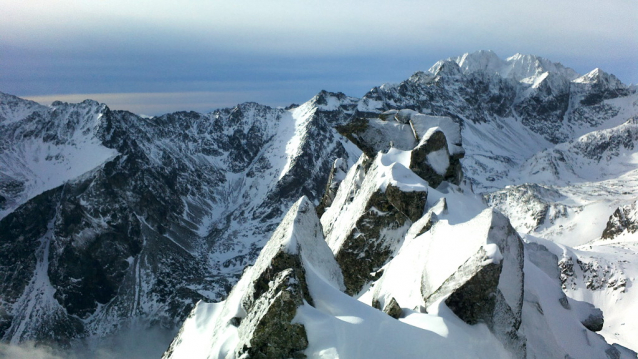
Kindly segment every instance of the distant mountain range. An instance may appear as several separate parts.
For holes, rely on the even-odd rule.
[[[199,334],[192,321],[209,322],[207,340],[194,355],[269,357],[307,356],[353,358],[356,344],[378,351],[376,355],[402,357],[425,349],[497,357],[632,357],[638,325],[627,318],[638,318],[638,293],[633,286],[638,270],[638,227],[635,204],[638,199],[638,91],[598,68],[582,76],[566,66],[535,56],[518,54],[504,60],[487,50],[444,60],[398,84],[383,84],[359,98],[323,91],[304,104],[284,109],[249,103],[208,113],[181,112],[146,118],[89,100],[76,104],[55,102],[49,107],[0,92],[0,338],[11,344],[33,341],[74,348],[83,343],[98,342],[136,326],[181,330],[165,356],[173,358],[191,355],[183,348]],[[387,326],[407,338],[429,337],[418,344],[391,345],[392,337],[354,327],[343,329],[349,345],[319,335],[339,316],[359,316],[370,325]],[[277,340],[266,310],[285,292],[288,317],[275,322],[295,332],[294,340],[269,353],[262,345]],[[489,297],[486,310],[464,314],[469,304]],[[450,328],[448,340],[432,324],[436,318]],[[475,277],[491,286],[467,292]],[[489,345],[460,344],[475,336]],[[222,301],[242,278],[223,305],[203,304]],[[170,344],[156,343],[160,353]],[[255,335],[266,324],[266,336]],[[356,332],[371,341],[363,345]],[[213,308],[229,311],[228,319]]]

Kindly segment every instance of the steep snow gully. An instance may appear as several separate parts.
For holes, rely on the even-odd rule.
[[[375,87],[360,99],[323,91],[308,102],[283,109],[248,103],[208,113],[180,112],[147,119],[88,100],[78,104],[56,102],[47,107],[0,92],[0,338],[0,357],[39,352],[46,345],[49,356],[86,357],[245,358],[636,358],[638,329],[638,295],[634,284],[638,271],[638,95],[635,87],[622,84],[616,77],[597,68],[584,75],[540,57],[518,54],[503,60],[488,50],[443,60],[400,83]],[[124,336],[136,339],[118,346]]]

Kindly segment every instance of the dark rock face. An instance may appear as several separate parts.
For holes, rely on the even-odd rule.
[[[386,263],[392,253],[393,242],[402,236],[392,237],[393,240],[387,240],[383,234],[384,231],[406,232],[411,223],[408,217],[391,204],[384,192],[378,191],[371,196],[367,202],[364,214],[357,219],[355,225],[348,234],[343,244],[336,253],[335,257],[343,273],[347,294],[354,295],[358,293],[366,283],[375,278],[371,273],[376,272]]]
[[[460,318],[467,323],[472,325],[481,322],[491,324],[497,297],[497,289],[502,268],[501,263],[493,263],[486,255],[486,251],[482,248],[466,262],[433,293],[424,298],[426,306],[430,305],[442,297],[449,294],[445,302],[448,307]]]
[[[365,153],[369,157],[374,158],[378,150],[367,141],[360,136],[367,131],[369,127],[369,121],[364,118],[359,117],[350,121],[346,124],[335,127],[339,132],[341,134],[347,138]]]
[[[599,331],[603,329],[604,322],[604,318],[603,313],[600,309],[596,308],[592,308],[592,313],[583,320],[581,322],[586,328],[594,332]]]
[[[630,205],[617,208],[610,217],[602,234],[602,238],[607,239],[612,239],[620,234],[625,232],[630,233],[635,233],[638,229],[638,201],[637,201]]]
[[[421,290],[426,307],[447,295],[445,303],[456,315],[468,324],[485,323],[500,341],[517,357],[525,358],[525,337],[518,332],[522,319],[524,274],[523,270],[524,256],[522,240],[511,226],[507,218],[497,212],[493,212],[487,237],[488,245],[480,247],[477,252],[464,263],[436,289],[431,288],[427,279],[427,272],[423,273]],[[486,246],[497,246],[499,253],[495,257],[487,253]]]
[[[385,193],[388,200],[391,204],[413,222],[416,222],[423,214],[427,201],[427,191],[403,191],[398,187],[388,183]]]
[[[403,314],[402,310],[398,303],[394,297],[386,302],[383,308],[381,308],[380,303],[377,299],[373,299],[372,304],[373,307],[383,311],[383,312],[396,319],[400,318]]]
[[[305,283],[298,281],[292,269],[290,268],[276,274],[267,291],[261,294],[250,308],[247,317],[243,319],[238,329],[242,344],[234,354],[239,358],[246,354],[251,358],[306,358],[302,351],[308,347],[308,342],[304,325],[291,323],[296,313],[297,307],[303,305],[303,294]]]
[[[337,192],[339,185],[344,178],[348,170],[347,166],[347,162],[343,159],[340,158],[335,160],[331,169],[323,196],[316,210],[319,217],[324,213],[325,209],[331,205]]]
[[[418,146],[411,152],[411,162],[410,169],[420,177],[427,181],[430,186],[434,188],[438,187],[442,181],[446,179],[447,169],[449,166],[449,153],[447,149],[447,143],[445,135],[442,131],[435,131],[430,137],[422,139]],[[436,171],[428,159],[428,155],[440,151],[444,152],[444,156],[448,159],[446,169],[442,174]],[[460,183],[460,178],[454,178],[454,171],[450,179],[457,184]]]
[[[284,251],[279,251],[270,261],[270,265],[261,272],[255,276],[252,282],[252,286],[251,295],[244,298],[243,306],[247,309],[252,308],[255,302],[267,292],[271,289],[272,284],[283,271],[288,271],[286,277],[294,278],[304,284],[301,288],[301,299],[304,299],[312,305],[313,303],[312,298],[309,293],[306,285],[305,272],[299,255],[295,254],[291,254]]]

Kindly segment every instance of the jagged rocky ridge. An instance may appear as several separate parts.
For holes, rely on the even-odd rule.
[[[104,335],[126,325],[127,321],[140,319],[152,326],[171,328],[180,323],[193,305],[200,299],[218,300],[224,297],[245,265],[252,262],[289,205],[300,195],[319,197],[333,158],[359,155],[332,128],[346,119],[352,108],[351,100],[342,95],[323,92],[308,103],[290,111],[249,103],[207,114],[182,112],[148,119],[88,101],[78,104],[54,103],[49,109],[8,95],[2,95],[34,111],[22,119],[4,118],[1,127],[3,172],[3,207],[5,215],[0,223],[1,269],[2,300],[1,333],[5,341],[39,340],[69,343],[73,338]],[[74,178],[77,162],[92,170]],[[333,97],[344,103],[334,108],[324,107]]]
[[[458,186],[460,178],[434,182],[436,188],[412,170],[423,164],[413,162],[412,151],[421,151],[418,146],[402,150],[392,147],[370,159],[365,152],[340,182],[331,203],[319,220],[307,199],[302,197],[293,207],[268,243],[254,266],[246,272],[225,303],[198,305],[217,308],[206,311],[198,307],[191,313],[164,358],[315,357],[406,357],[424,343],[403,343],[406,347],[392,348],[393,333],[383,331],[358,340],[319,314],[358,317],[370,327],[384,326],[371,312],[376,308],[397,322],[395,336],[420,328],[429,353],[448,353],[450,344],[427,336],[428,320],[451,320],[443,310],[449,310],[464,323],[459,327],[481,325],[488,329],[488,341],[505,349],[483,348],[472,343],[454,342],[456,354],[526,358],[601,357],[618,358],[629,353],[625,348],[610,345],[590,331],[602,329],[603,313],[590,304],[567,298],[560,287],[558,259],[542,245],[530,243],[526,246],[505,216],[484,206],[467,185]],[[395,143],[403,134],[390,129],[374,137],[374,143]],[[440,133],[447,149],[446,133],[436,126],[422,135],[424,141]],[[303,259],[306,246],[314,246],[315,258]],[[339,332],[340,340],[326,339],[325,332]],[[550,334],[538,335],[533,329],[541,324]],[[365,313],[348,301],[370,305]],[[426,152],[423,161],[441,149],[436,147]],[[452,120],[448,118],[448,132],[457,133]],[[262,308],[280,308],[275,315]],[[281,305],[281,298],[291,298],[288,305]],[[295,272],[293,282],[283,281]],[[453,156],[446,151],[449,167]],[[333,293],[326,296],[327,285]],[[330,179],[327,191],[333,191]],[[560,344],[568,337],[569,345]],[[308,244],[298,244],[302,237]],[[573,328],[565,334],[566,325]]]
[[[92,102],[43,106],[8,95],[0,94],[0,129],[4,147],[0,155],[0,233],[2,250],[12,255],[2,259],[2,319],[3,340],[17,342],[30,339],[65,342],[86,335],[99,337],[123,329],[128,321],[139,319],[168,328],[178,324],[198,299],[220,300],[236,281],[245,265],[253,262],[289,207],[303,194],[318,204],[336,157],[346,159],[336,166],[331,184],[334,194],[346,171],[362,153],[332,128],[370,118],[379,123],[389,119],[406,126],[413,111],[451,118],[461,129],[465,157],[460,160],[464,178],[479,192],[506,190],[505,185],[522,185],[528,181],[520,167],[541,150],[551,150],[559,142],[620,126],[638,113],[635,91],[598,69],[582,77],[569,69],[534,56],[516,55],[503,61],[490,52],[479,52],[443,61],[399,84],[387,84],[373,89],[360,100],[324,91],[304,105],[287,110],[247,104],[209,114],[179,113],[146,119]],[[613,173],[592,186],[590,178],[575,177],[555,188],[555,178],[544,179],[540,185],[551,190],[536,198],[551,208],[565,208],[566,216],[549,217],[532,231],[522,229],[514,217],[512,223],[521,234],[530,233],[575,246],[601,234],[611,213],[619,206],[634,202],[632,153],[635,140],[630,138],[595,160],[596,170]],[[507,201],[497,208],[507,214],[521,213],[521,223],[526,223],[527,201]],[[601,295],[571,292],[567,293],[594,303],[609,313]],[[574,261],[607,263],[600,257],[577,252]],[[608,338],[627,329],[628,325],[603,334]],[[400,147],[398,140],[385,143],[383,150]],[[423,221],[426,229],[436,221],[435,213]],[[625,268],[621,277],[630,284],[632,272]],[[580,156],[567,156],[565,161],[582,163]],[[103,249],[114,237],[117,248]],[[82,271],[73,272],[74,262],[82,263]],[[615,259],[606,262],[616,263],[609,271],[624,265]],[[564,254],[547,245],[560,260]],[[575,288],[586,288],[578,276]],[[627,291],[623,297],[630,302],[633,291]],[[609,138],[595,135],[603,145]],[[619,165],[607,167],[609,157]]]

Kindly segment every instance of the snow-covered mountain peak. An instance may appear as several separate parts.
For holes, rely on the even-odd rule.
[[[52,102],[51,106],[53,107],[57,107],[73,105],[79,105],[97,107],[102,105],[105,106],[107,105],[103,104],[91,99],[86,99],[82,101],[76,104],[77,103],[70,103],[62,101],[57,100],[57,101]]]
[[[625,89],[626,87],[617,77],[604,71],[599,68],[595,68],[595,69],[584,75],[577,78],[573,80],[574,83],[593,84],[599,84],[604,86],[609,89]]]
[[[0,92],[0,125],[4,125],[13,122],[18,121],[28,116],[33,112],[46,110],[47,107],[33,101],[23,99],[16,96]]]
[[[498,75],[503,78],[519,81],[532,84],[538,79],[542,77],[547,77],[547,73],[551,73],[571,81],[580,75],[570,68],[566,67],[559,63],[555,63],[541,57],[533,55],[525,55],[518,53],[504,60],[499,57],[496,53],[490,50],[483,50],[472,53],[466,53],[460,56],[440,61],[430,68],[429,72],[436,75],[441,73],[444,64],[451,62],[456,63],[460,72],[467,75],[472,73],[483,72],[492,75]],[[445,74],[455,74],[453,69],[446,68]]]
[[[515,54],[505,60],[506,66],[504,70],[503,76],[513,78],[519,81],[526,78],[538,76],[546,72],[553,73],[572,81],[580,75],[572,69],[564,66],[560,63],[555,63],[539,56],[531,55]]]
[[[448,76],[446,77],[458,76],[462,74],[461,68],[459,67],[458,63],[450,59],[446,60],[441,60],[434,64],[428,71],[429,72],[436,76]],[[424,79],[426,77],[420,77]]]
[[[99,166],[116,155],[117,151],[104,145],[101,138],[106,130],[105,118],[109,110],[107,106],[90,100],[75,104],[55,102],[49,108],[29,101],[20,100],[11,102],[19,107],[12,107],[10,102],[6,108],[12,109],[1,113],[13,116],[21,115],[21,118],[11,117],[0,126],[0,138],[4,139],[0,147],[0,166],[3,175],[0,195],[5,199],[0,207],[0,219],[20,205],[43,192],[61,185],[67,181],[75,178]]]
[[[482,71],[490,73],[500,73],[504,67],[505,63],[497,54],[490,50],[481,50],[473,53],[466,53],[454,59],[450,59],[457,63],[464,73]]]
[[[313,106],[320,110],[328,111],[332,111],[336,110],[345,105],[356,105],[359,99],[345,95],[344,93],[338,92],[337,93],[324,90],[322,90],[309,101],[308,103]]]

